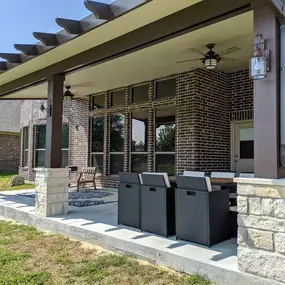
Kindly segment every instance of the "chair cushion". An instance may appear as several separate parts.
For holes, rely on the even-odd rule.
[[[203,177],[205,176],[205,172],[195,171],[184,171],[183,175],[185,176],[196,177]]]
[[[212,172],[211,175],[212,178],[235,178],[235,173],[233,172]]]
[[[148,172],[144,172],[141,174],[145,174],[158,175],[162,175],[164,178],[165,184],[167,188],[171,187],[170,182],[168,176],[168,174],[166,173]],[[143,185],[143,180],[142,183]]]

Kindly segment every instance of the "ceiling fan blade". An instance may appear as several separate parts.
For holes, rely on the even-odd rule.
[[[204,59],[205,58],[197,58],[195,59],[191,59],[182,61],[174,62],[177,63],[183,63],[187,62],[200,61]]]
[[[238,51],[242,49],[235,46],[234,46],[232,47],[231,47],[223,51],[219,52],[216,53],[219,54],[221,56],[227,55],[231,53],[237,52]]]
[[[188,50],[189,50],[196,53],[201,55],[204,56],[205,56],[205,53],[204,53],[197,49],[193,48],[188,48]]]
[[[230,57],[224,57],[220,60],[225,61],[229,61],[243,63],[247,61],[243,59],[234,58]]]

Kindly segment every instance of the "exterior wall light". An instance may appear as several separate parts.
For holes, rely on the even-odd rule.
[[[64,100],[67,101],[71,101],[73,99],[74,95],[70,90],[71,86],[66,86],[66,90],[67,89],[64,94]]]
[[[267,72],[270,71],[270,50],[265,51],[265,41],[262,34],[257,33],[254,37],[253,40],[253,48],[254,48],[253,52],[253,56],[250,60],[250,66],[249,70],[250,74],[250,78],[254,80],[258,80],[265,79],[267,76]]]

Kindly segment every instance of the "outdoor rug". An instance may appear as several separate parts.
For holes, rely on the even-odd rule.
[[[116,191],[102,190],[84,190],[77,192],[69,192],[69,205],[77,207],[83,207],[99,205],[110,203],[114,203],[118,201],[118,194]],[[35,193],[33,192],[29,192],[25,193],[21,193],[17,195],[28,197],[35,199]]]

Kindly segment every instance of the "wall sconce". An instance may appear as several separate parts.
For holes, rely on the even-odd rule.
[[[258,80],[265,79],[267,76],[267,72],[271,71],[270,70],[270,50],[266,50],[265,47],[265,40],[262,34],[258,33],[254,35],[253,40],[253,56],[250,60],[250,66],[249,70],[250,74],[250,78],[254,80]]]
[[[40,108],[41,111],[44,112],[46,108],[45,107],[43,103],[41,103]]]

